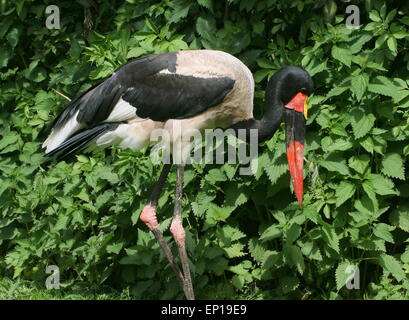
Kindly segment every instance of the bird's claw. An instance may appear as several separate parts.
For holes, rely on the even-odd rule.
[[[173,218],[170,228],[170,232],[171,232],[176,243],[179,247],[180,247],[185,245],[185,231],[183,227],[181,217],[179,216],[177,216]]]
[[[156,214],[156,208],[150,205],[146,205],[143,209],[140,215],[140,218],[141,220],[151,231],[158,228],[158,224]]]

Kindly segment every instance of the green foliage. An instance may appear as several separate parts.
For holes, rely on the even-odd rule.
[[[309,99],[310,111],[307,125],[304,208],[299,208],[292,194],[285,155],[283,129],[261,146],[258,158],[252,164],[254,176],[240,176],[237,165],[193,165],[186,170],[183,204],[189,255],[193,270],[194,287],[198,298],[233,298],[237,297],[291,299],[325,298],[407,299],[409,294],[409,206],[408,160],[409,150],[409,100],[408,5],[400,1],[350,1],[360,7],[361,28],[347,29],[344,22],[346,1],[336,5],[334,1],[320,2],[312,1],[238,0],[104,1],[95,6],[93,1],[61,2],[61,30],[48,30],[45,26],[45,7],[52,2],[23,0],[13,2],[5,0],[0,7],[0,275],[17,279],[29,279],[43,286],[46,277],[45,266],[52,264],[59,266],[64,287],[71,288],[82,282],[125,289],[135,298],[183,298],[178,282],[153,236],[138,219],[160,170],[150,162],[148,150],[134,153],[117,149],[79,156],[70,163],[45,163],[40,146],[44,138],[40,131],[68,102],[51,89],[57,90],[72,98],[99,81],[129,59],[152,53],[201,48],[224,50],[237,56],[252,69],[256,81],[255,117],[262,115],[265,81],[279,68],[288,64],[301,65],[313,75],[316,90]],[[175,177],[173,172],[159,201],[161,227],[171,244],[168,228],[171,220]],[[348,266],[357,266],[360,271],[360,290],[347,290]]]

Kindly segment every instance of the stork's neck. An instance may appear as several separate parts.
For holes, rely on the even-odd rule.
[[[257,129],[258,135],[258,141],[260,142],[268,140],[272,137],[277,130],[279,126],[283,116],[284,111],[284,107],[283,103],[280,98],[279,89],[277,78],[272,77],[268,83],[266,90],[264,114],[261,120],[251,119],[243,120],[231,126],[237,133],[238,129],[246,129],[246,141],[249,141],[251,129]]]

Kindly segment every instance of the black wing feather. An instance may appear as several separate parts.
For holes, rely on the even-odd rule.
[[[175,74],[177,63],[177,52],[160,54],[151,55],[133,60],[119,68],[109,78],[85,92],[71,102],[47,128],[56,129],[61,127],[78,111],[77,121],[90,128],[107,119],[120,98],[128,102],[136,108],[136,115],[142,118],[149,118],[156,121],[165,121],[171,119],[180,119],[192,117],[222,102],[227,94],[232,90],[235,81],[229,77],[205,78]],[[170,73],[158,73],[166,68]]]
[[[156,121],[165,121],[169,119],[181,119],[188,118],[201,113],[207,109],[221,103],[234,86],[234,80],[227,77],[211,78],[203,78],[173,74],[155,74],[144,79],[135,87],[129,88],[122,97],[126,101],[137,108],[136,115],[142,118],[149,118]]]
[[[84,149],[92,142],[100,136],[108,131],[115,130],[120,123],[103,123],[92,128],[78,133],[74,135],[59,146],[55,149],[45,155],[51,157],[56,156],[58,161],[68,158],[73,155]]]

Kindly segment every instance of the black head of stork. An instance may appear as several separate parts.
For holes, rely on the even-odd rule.
[[[306,122],[308,110],[307,99],[312,92],[313,88],[313,81],[309,73],[300,67],[292,66],[287,66],[276,72],[269,80],[266,89],[265,98],[264,117],[260,120],[250,119],[235,124],[231,127],[236,129],[257,129],[258,135],[258,141],[265,141],[271,138],[278,128],[283,118],[286,124],[286,139],[287,157],[292,183],[298,201],[302,206],[303,196],[303,179],[304,157],[304,143]],[[250,135],[250,130],[246,133]]]

